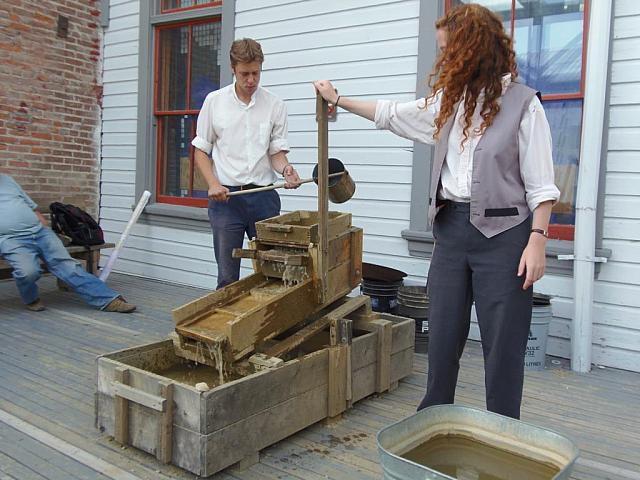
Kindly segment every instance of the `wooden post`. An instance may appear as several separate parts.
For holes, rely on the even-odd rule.
[[[341,318],[334,318],[331,320],[330,333],[329,364],[328,395],[328,418],[336,417],[347,409],[351,407],[352,401],[351,351],[352,335],[352,320]],[[337,317],[341,311],[344,311],[345,307],[350,304],[355,305],[360,304],[359,300],[352,301],[332,312]]]
[[[319,228],[318,263],[319,286],[318,293],[318,303],[322,304],[327,300],[328,292],[328,176],[329,172],[328,159],[328,119],[327,115],[328,107],[327,103],[318,92],[316,102],[316,112],[318,128],[318,206]]]
[[[380,323],[380,327],[378,330],[378,348],[376,390],[379,393],[389,390],[390,386],[391,370],[392,333],[393,322],[381,320]]]
[[[158,444],[156,457],[159,461],[166,464],[171,462],[172,458],[173,436],[172,437],[173,423],[174,403],[173,399],[174,393],[174,383],[170,381],[162,381],[160,384],[160,396],[166,400],[164,412],[161,412]]]
[[[329,347],[329,368],[328,391],[328,417],[335,417],[345,411],[347,407],[348,397],[352,396],[347,394],[347,368],[349,367],[348,356],[351,352],[348,344]]]
[[[128,445],[129,408],[128,410],[129,403],[127,399],[122,396],[115,395],[114,402],[114,428],[116,441],[122,445]],[[114,380],[123,385],[127,385],[129,380],[129,370],[124,367],[118,367],[115,369]]]
[[[100,250],[99,249],[95,250],[91,250],[87,253],[86,268],[87,272],[96,275],[98,271],[98,268],[100,256]]]

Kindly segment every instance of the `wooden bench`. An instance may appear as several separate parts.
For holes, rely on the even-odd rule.
[[[69,245],[65,247],[72,258],[85,262],[85,267],[88,273],[97,274],[101,249],[107,249],[114,248],[116,244],[110,243],[105,243],[100,245],[88,246]],[[0,256],[0,280],[11,278],[12,267]],[[37,201],[40,199],[33,198],[39,206],[37,210],[46,216],[50,215],[49,207],[50,201]],[[72,201],[76,199],[65,199],[63,203],[71,203],[77,205],[82,206],[81,202]],[[45,264],[41,261],[43,271],[48,272]]]

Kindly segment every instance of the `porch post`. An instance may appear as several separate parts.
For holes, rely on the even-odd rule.
[[[574,313],[571,331],[571,360],[572,370],[579,372],[588,372],[591,368],[592,346],[592,325],[596,228],[596,218],[603,135],[606,127],[604,123],[609,64],[612,0],[588,1],[589,13],[589,31],[587,47],[584,103],[583,107],[580,161],[576,199],[576,215],[574,249]]]

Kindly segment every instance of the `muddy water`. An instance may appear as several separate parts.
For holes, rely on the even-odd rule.
[[[218,373],[217,385],[221,385],[225,383],[225,379],[231,367],[225,361],[223,353],[223,346],[219,341],[212,344],[198,341],[196,343],[196,360],[204,362],[210,360],[212,361],[214,366],[213,369]]]
[[[471,438],[457,435],[441,435],[433,438],[401,456],[460,480],[550,480],[559,472],[559,468],[499,449]]]
[[[197,383],[204,382],[211,388],[220,385],[220,378],[218,370],[216,368],[203,364],[197,364],[194,362],[175,364],[167,369],[157,372],[161,376],[167,377],[177,382],[195,386]]]

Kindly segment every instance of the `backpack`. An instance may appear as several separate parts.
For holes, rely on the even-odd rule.
[[[104,244],[104,235],[102,229],[98,224],[87,212],[76,206],[69,204],[65,204],[58,202],[50,203],[51,225],[54,232],[70,237],[73,244],[86,246]]]

